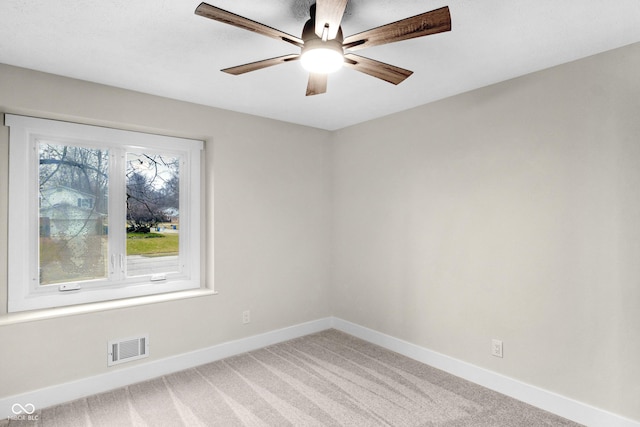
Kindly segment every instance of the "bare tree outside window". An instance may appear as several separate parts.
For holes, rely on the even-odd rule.
[[[177,216],[179,205],[178,175],[179,167],[179,158],[157,155],[152,155],[141,153],[128,153],[126,174],[127,184],[127,226],[129,232],[149,232],[160,224],[170,222],[172,218]]]
[[[178,271],[179,233],[180,228],[179,213],[179,171],[180,159],[169,155],[128,152],[126,170],[127,246],[127,271],[130,276]]]

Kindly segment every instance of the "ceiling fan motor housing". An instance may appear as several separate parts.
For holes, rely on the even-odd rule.
[[[313,40],[317,40],[322,41],[322,37],[316,34],[315,30],[316,18],[316,6],[314,3],[310,8],[310,19],[306,21],[306,22],[303,28],[301,39],[304,41],[305,45],[309,42]],[[342,49],[344,38],[341,26],[337,28],[339,29],[335,38],[331,40],[327,40],[327,42],[332,41],[336,41]]]
[[[302,33],[302,38],[304,45],[301,50],[301,59],[303,67],[307,69],[316,69],[323,68],[321,62],[327,63],[327,72],[334,71],[339,68],[344,61],[343,34],[341,27],[339,27],[336,37],[334,39],[326,40],[316,34],[315,29],[315,5],[312,5],[310,12],[312,17],[305,24]],[[331,60],[334,64],[329,64]]]

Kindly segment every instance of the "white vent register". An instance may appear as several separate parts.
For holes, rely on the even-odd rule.
[[[108,344],[108,366],[110,366],[143,358],[148,357],[149,349],[149,339],[148,335],[143,335],[136,337],[111,341]]]

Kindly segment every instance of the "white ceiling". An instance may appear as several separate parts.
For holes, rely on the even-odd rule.
[[[0,63],[4,63],[162,96],[330,130],[337,129],[594,54],[640,41],[640,0],[351,0],[342,23],[345,36],[447,5],[452,15],[452,31],[430,36],[362,50],[358,54],[412,70],[414,74],[398,87],[346,68],[330,76],[327,94],[305,97],[307,75],[297,61],[237,76],[221,73],[220,69],[290,53],[298,53],[295,46],[195,15],[197,0],[0,0]],[[211,4],[299,37],[312,0],[207,0]]]

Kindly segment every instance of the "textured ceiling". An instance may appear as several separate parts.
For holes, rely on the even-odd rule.
[[[305,98],[307,75],[298,62],[288,63],[238,76],[223,74],[220,69],[299,51],[294,46],[195,15],[198,0],[0,0],[0,63],[8,64],[231,110],[332,130],[375,118],[611,49],[640,41],[640,1],[636,0],[475,0],[351,0],[342,23],[345,36],[448,5],[452,16],[452,31],[430,36],[362,50],[358,54],[412,70],[414,74],[398,87],[347,68],[330,75],[327,94]],[[211,4],[299,37],[313,0],[208,0]]]

